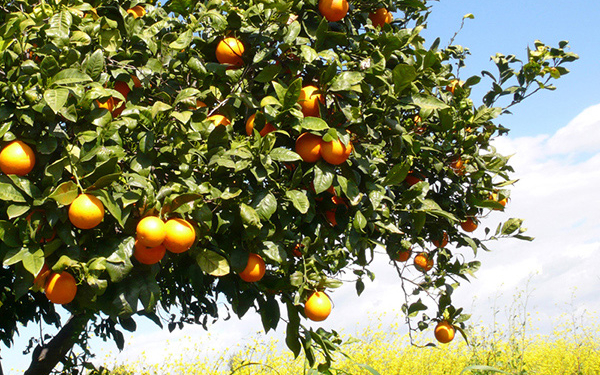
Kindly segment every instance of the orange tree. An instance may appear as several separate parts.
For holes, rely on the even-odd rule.
[[[469,94],[482,77],[458,78],[468,50],[454,44],[442,49],[438,40],[429,46],[420,35],[430,12],[425,0],[347,1],[293,0],[168,1],[2,0],[0,8],[0,131],[1,143],[0,209],[0,338],[10,346],[20,324],[39,321],[61,328],[53,338],[31,338],[31,374],[47,374],[61,361],[66,372],[88,363],[87,341],[91,333],[123,345],[122,329],[135,331],[137,317],[144,316],[172,330],[187,323],[204,325],[221,314],[244,316],[252,307],[260,314],[266,332],[285,321],[287,346],[325,371],[339,340],[334,332],[305,328],[305,301],[319,291],[318,321],[328,316],[334,289],[351,276],[359,295],[365,287],[363,279],[376,277],[369,267],[378,249],[386,250],[405,296],[403,306],[410,329],[431,330],[442,320],[461,330],[467,317],[452,301],[452,291],[478,268],[477,249],[486,249],[484,241],[501,237],[523,238],[520,219],[509,219],[494,232],[466,232],[458,229],[493,209],[504,209],[512,181],[507,157],[498,154],[489,142],[509,130],[491,121],[537,90],[555,88],[548,82],[569,72],[562,65],[578,57],[565,51],[566,41],[553,49],[537,41],[522,62],[512,55],[493,57],[498,73],[482,72],[493,86],[476,107]],[[50,299],[63,305],[71,315],[63,325]],[[296,140],[306,132],[311,141],[297,148]],[[220,312],[216,301],[226,301]],[[138,227],[142,217],[153,216]]]

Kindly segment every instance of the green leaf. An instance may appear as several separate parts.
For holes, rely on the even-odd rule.
[[[13,185],[5,183],[0,183],[0,201],[22,202],[26,202],[25,198],[20,191],[16,189]]]
[[[271,216],[276,212],[277,208],[277,200],[273,194],[267,191],[261,191],[256,194],[252,205],[260,217],[265,220],[270,220]]]
[[[316,194],[319,194],[327,190],[331,186],[333,182],[334,174],[332,167],[330,165],[322,163],[318,163],[314,168],[314,179],[313,183]]]
[[[383,181],[382,185],[387,186],[398,185],[402,183],[408,174],[412,165],[412,159],[405,159],[401,164],[397,164],[392,167]]]
[[[245,226],[257,228],[262,228],[262,223],[260,222],[260,218],[257,212],[251,207],[241,202],[240,207],[240,212],[242,220]]]
[[[50,27],[46,31],[46,35],[56,40],[64,39],[68,38],[70,34],[70,30],[72,22],[72,15],[66,8],[60,12],[55,14],[49,19],[48,23]]]
[[[310,207],[310,203],[307,196],[305,191],[295,190],[287,190],[286,193],[286,197],[291,200],[294,206],[300,213],[305,214],[307,213]]]
[[[302,78],[298,78],[292,82],[287,89],[284,96],[283,103],[283,107],[284,109],[293,107],[298,101],[302,87]]]
[[[192,30],[189,29],[187,30],[181,34],[179,36],[175,41],[169,44],[170,48],[178,51],[186,49],[190,44],[192,40],[193,35]]]
[[[412,102],[419,107],[426,110],[440,110],[448,108],[449,106],[438,98],[431,96],[417,94],[412,96]]]
[[[105,69],[105,59],[102,50],[98,49],[92,53],[86,61],[84,67],[85,65],[85,71],[92,79],[96,80]]]
[[[260,71],[260,73],[253,79],[257,82],[265,83],[271,81],[278,75],[281,70],[281,66],[279,65],[269,65]]]
[[[83,83],[91,82],[92,80],[88,75],[75,68],[68,68],[59,72],[51,79],[50,83],[53,85],[69,85]]]
[[[107,244],[107,247],[112,248],[113,250],[112,254],[106,258],[106,269],[112,282],[117,283],[123,280],[129,273],[133,267],[130,259],[133,254],[133,251],[135,239],[132,237],[128,237],[121,242],[118,240],[113,240],[111,244]]]
[[[302,127],[305,129],[315,131],[327,130],[330,128],[328,124],[322,119],[317,117],[304,117],[302,121]]]
[[[11,222],[0,220],[0,239],[8,246],[16,248],[21,246],[21,242],[19,238],[19,233],[17,229]]]
[[[415,69],[412,65],[398,64],[393,70],[394,93],[398,94],[407,87],[414,81],[417,76],[417,74]]]
[[[56,115],[59,111],[63,108],[67,101],[69,94],[69,89],[49,89],[45,91],[43,95],[44,99],[49,106]]]
[[[213,276],[224,276],[230,273],[230,267],[228,262],[226,258],[215,252],[207,249],[203,249],[198,253],[196,255],[196,262],[204,272]]]
[[[300,156],[296,153],[288,149],[280,147],[276,148],[274,148],[269,154],[272,160],[282,162],[290,162],[297,161],[301,160]]]
[[[350,90],[352,87],[361,83],[364,78],[363,73],[357,72],[352,72],[346,71],[337,75],[333,80],[329,89],[331,91],[343,91]]]
[[[263,243],[262,252],[266,257],[273,261],[277,263],[283,263],[287,255],[284,249],[280,244],[270,241],[264,241]]]
[[[22,263],[25,269],[33,275],[37,275],[43,267],[45,261],[44,252],[42,249],[38,249],[32,253],[29,250],[23,253]]]
[[[510,235],[517,231],[521,226],[523,222],[523,220],[521,219],[511,218],[503,224],[501,232],[501,234],[506,235]]]

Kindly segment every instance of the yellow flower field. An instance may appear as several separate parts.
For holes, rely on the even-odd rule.
[[[330,374],[405,375],[450,375],[454,374],[479,375],[494,373],[489,368],[501,370],[508,374],[564,375],[600,375],[600,355],[599,326],[597,322],[579,321],[565,314],[550,335],[528,334],[528,324],[513,322],[507,326],[473,329],[469,332],[470,346],[459,334],[451,344],[434,347],[422,347],[411,345],[408,335],[398,333],[403,323],[385,327],[381,324],[352,335],[345,335],[344,356],[340,356]],[[140,360],[136,363],[126,363],[114,368],[110,375],[142,374],[147,375],[155,374],[252,375],[256,374],[277,375],[320,374],[307,368],[302,356],[296,359],[280,342],[255,340],[228,353],[215,353],[209,361],[199,359],[192,351],[184,353],[180,358],[173,358],[171,362],[158,365],[148,365],[146,361]],[[427,344],[430,338],[424,335],[413,335],[413,341],[422,344]]]

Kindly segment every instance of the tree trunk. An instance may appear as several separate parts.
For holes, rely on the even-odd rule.
[[[86,315],[71,315],[66,324],[61,329],[49,342],[42,346],[38,345],[34,350],[32,356],[32,361],[29,367],[23,375],[48,375],[66,355],[73,346],[78,337],[85,327],[89,319]]]

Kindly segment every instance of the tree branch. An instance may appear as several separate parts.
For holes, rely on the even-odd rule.
[[[88,315],[71,315],[67,322],[55,336],[46,344],[37,346],[34,350],[32,356],[32,361],[29,367],[23,375],[48,375],[66,355],[73,346],[80,334],[84,329],[89,319]]]

